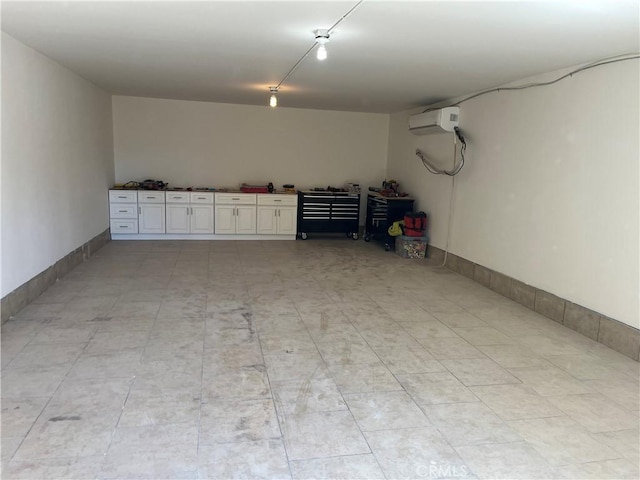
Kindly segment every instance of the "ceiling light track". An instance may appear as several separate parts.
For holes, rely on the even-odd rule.
[[[325,45],[328,41],[333,30],[359,7],[365,0],[360,0],[335,23],[328,29],[320,29],[314,30],[315,40],[314,44],[307,50],[293,66],[276,86],[269,87],[270,93],[271,93],[269,105],[273,107],[277,106],[277,95],[281,86],[285,83],[298,67],[309,55],[317,45],[318,49],[317,56],[318,60],[323,60],[327,58],[326,48]]]

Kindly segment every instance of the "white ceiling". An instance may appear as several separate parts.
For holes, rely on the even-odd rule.
[[[336,28],[327,47],[330,58],[320,63],[312,53],[280,88],[279,106],[390,113],[485,89],[536,74],[591,61],[613,55],[640,51],[639,0],[615,1],[563,0],[551,1],[386,1],[366,0]],[[2,2],[2,30],[114,94],[260,105],[267,105],[269,86],[278,84],[314,41],[313,30],[334,25],[357,1],[330,1],[72,2]]]

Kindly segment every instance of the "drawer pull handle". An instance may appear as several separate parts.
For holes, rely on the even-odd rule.
[[[124,228],[125,229],[129,227],[126,225],[122,225],[118,228]]]
[[[119,210],[118,213],[127,213],[127,210]]]
[[[241,198],[232,198],[232,200],[237,201],[241,200],[239,199]]]
[[[201,200],[205,200],[208,198],[204,197],[197,197],[197,199]]]
[[[118,196],[119,199],[127,199],[127,197],[125,196]]]

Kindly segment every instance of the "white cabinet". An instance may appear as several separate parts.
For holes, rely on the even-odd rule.
[[[138,233],[165,233],[165,191],[138,191]]]
[[[266,194],[257,196],[257,234],[286,235],[295,235],[297,224],[297,195],[283,195]]]
[[[256,194],[249,194],[241,193],[237,194],[223,193],[215,193],[215,234],[256,234]]]
[[[166,233],[172,233],[213,234],[214,230],[214,211],[213,202],[214,198],[213,193],[207,192],[167,192],[166,197]]]
[[[138,218],[137,195],[137,191],[115,190],[109,190],[109,197],[110,223],[110,230],[112,235],[127,234],[138,234]]]

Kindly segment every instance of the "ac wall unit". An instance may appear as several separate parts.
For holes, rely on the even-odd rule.
[[[454,132],[454,127],[458,127],[459,107],[446,107],[414,115],[409,117],[409,131],[416,135],[422,135],[435,133]]]

